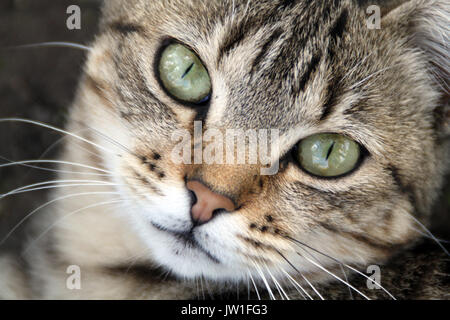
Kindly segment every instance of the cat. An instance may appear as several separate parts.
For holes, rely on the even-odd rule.
[[[87,60],[66,128],[67,137],[59,162],[58,186],[50,197],[55,200],[32,219],[33,234],[20,261],[10,256],[0,256],[0,298],[76,299],[188,299],[197,297],[200,283],[209,296],[248,289],[252,298],[344,299],[449,298],[448,281],[441,275],[448,271],[448,257],[436,242],[421,244],[433,206],[443,186],[450,167],[450,114],[448,104],[450,3],[446,0],[391,1],[381,6],[380,28],[368,27],[367,1],[244,0],[210,1],[178,0],[112,0],[104,2],[99,33],[87,50]],[[263,174],[261,162],[236,164],[192,161],[193,153],[179,162],[174,151],[180,143],[173,132],[193,133],[195,122],[202,124],[202,130],[222,133],[229,129],[260,130],[276,129],[279,135],[277,152],[270,162],[279,164],[275,173]],[[378,267],[382,279],[368,277],[367,266]],[[182,150],[207,150],[189,140]],[[78,284],[72,281],[74,272],[82,276]],[[421,279],[412,276],[418,269]]]

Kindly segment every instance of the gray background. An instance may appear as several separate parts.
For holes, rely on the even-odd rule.
[[[100,7],[97,0],[0,0],[0,118],[11,117],[20,117],[48,123],[60,127],[64,125],[68,108],[73,98],[84,59],[84,51],[65,48],[45,48],[6,50],[4,48],[17,45],[49,41],[65,41],[89,44],[96,33]],[[15,160],[38,159],[45,150],[62,136],[41,127],[17,123],[0,123],[0,156]],[[46,192],[32,192],[0,200],[0,238],[6,234],[23,216],[46,201]],[[17,187],[54,178],[53,173],[16,166],[0,169],[0,193],[4,193]],[[80,5],[82,16],[81,30],[68,30],[66,26],[67,15],[66,8],[73,4]],[[17,239],[22,238],[25,228],[20,228],[2,249],[14,247],[20,243]],[[55,159],[59,153],[57,147],[44,158]]]

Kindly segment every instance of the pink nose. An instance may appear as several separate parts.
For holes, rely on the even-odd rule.
[[[186,185],[188,189],[192,191],[197,198],[197,202],[192,206],[191,210],[191,214],[193,221],[201,223],[205,223],[212,219],[215,210],[222,209],[229,211],[235,210],[235,206],[232,200],[225,196],[216,193],[212,191],[206,186],[200,182],[196,181],[188,181]]]

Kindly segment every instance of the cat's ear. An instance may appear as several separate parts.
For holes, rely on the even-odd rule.
[[[450,0],[393,0],[394,5],[382,16],[381,26],[404,35],[408,41],[411,48],[416,48],[424,53],[424,57],[427,61],[430,73],[437,86],[442,93],[442,100],[436,112],[441,134],[450,136]]]

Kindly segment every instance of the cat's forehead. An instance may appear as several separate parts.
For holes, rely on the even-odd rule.
[[[208,114],[209,120],[223,126],[237,128],[275,128],[307,135],[319,131],[350,133],[361,141],[368,137],[380,141],[371,131],[375,126],[382,136],[385,118],[402,117],[401,110],[391,110],[397,107],[395,99],[402,100],[406,97],[419,101],[419,89],[410,97],[408,87],[418,87],[418,79],[409,78],[407,69],[414,59],[409,60],[392,45],[396,41],[385,41],[390,32],[385,30],[376,31],[367,29],[365,10],[350,1],[216,1],[207,2],[195,1],[153,1],[135,0],[125,5],[120,1],[113,1],[105,10],[103,26],[107,29],[115,26],[117,32],[127,35],[136,31],[141,34],[132,39],[133,51],[140,42],[145,49],[140,51],[147,56],[139,57],[140,61],[154,60],[163,40],[172,39],[184,43],[197,53],[210,73],[213,84],[213,94]],[[301,137],[292,134],[292,142]],[[147,70],[155,66],[149,63]]]

